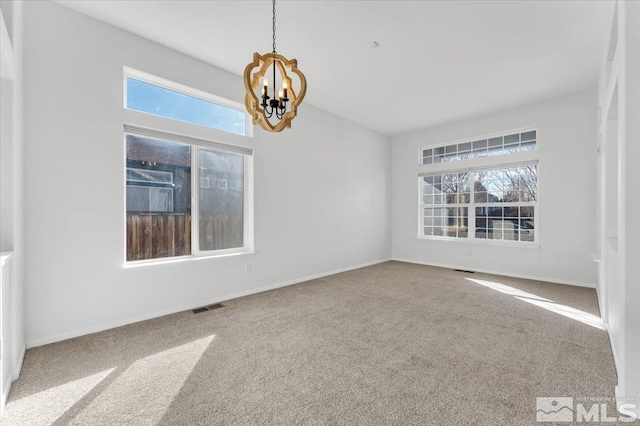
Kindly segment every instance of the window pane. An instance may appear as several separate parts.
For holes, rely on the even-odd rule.
[[[468,230],[468,207],[449,207],[445,208],[424,208],[424,236],[441,236],[457,238],[466,238]]]
[[[495,137],[494,138],[464,142],[452,145],[445,145],[422,151],[425,152],[432,152],[434,156],[423,154],[423,165],[434,163],[443,162],[457,161],[487,156],[501,155],[525,151],[535,150],[537,145],[536,137],[537,133],[535,130],[526,132]],[[430,163],[426,158],[431,158]]]
[[[465,143],[459,144],[458,150],[459,152],[463,152],[470,151],[471,149],[471,142],[469,142]]]
[[[534,241],[535,237],[535,209],[532,205],[528,207],[520,207],[519,229],[520,233],[520,241]]]
[[[476,238],[515,241],[526,241],[533,242],[535,239],[534,230],[534,211],[535,207],[531,206],[525,207],[476,207]]]
[[[243,155],[201,148],[198,150],[199,172],[200,181],[209,181],[208,187],[201,185],[199,189],[199,246],[201,251],[208,251],[244,247],[244,222],[243,218],[244,204],[244,160]]]
[[[443,229],[443,236],[465,238],[467,237],[468,225],[468,208],[464,207],[445,208],[445,225]]]
[[[481,140],[479,141],[474,141],[473,144],[473,149],[476,150],[481,150],[486,148],[487,146],[487,140]]]
[[[531,132],[526,132],[521,134],[521,141],[528,141],[535,140],[536,138],[536,131],[529,131]]]
[[[132,135],[126,135],[126,164],[127,170],[126,197],[127,261],[171,257],[191,254],[191,148],[187,145]]]
[[[474,200],[476,203],[517,202],[532,202],[537,200],[537,166],[533,164],[522,166],[499,169],[481,170],[475,172],[474,195]]]
[[[505,145],[519,142],[519,134],[515,134],[513,135],[509,135],[504,137],[504,143]]]
[[[502,137],[499,137],[495,138],[489,139],[489,147],[500,147],[502,144]]]
[[[246,134],[245,112],[174,91],[133,78],[127,76],[127,108],[159,116],[217,129],[236,134],[242,135]]]

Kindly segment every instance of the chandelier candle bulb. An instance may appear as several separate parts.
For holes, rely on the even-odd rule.
[[[267,96],[268,83],[268,79],[265,77],[263,81],[262,95],[263,97]]]

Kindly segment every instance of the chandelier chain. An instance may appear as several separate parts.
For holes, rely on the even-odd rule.
[[[273,54],[276,54],[276,2],[277,1],[273,0],[273,28],[272,26],[273,32]]]

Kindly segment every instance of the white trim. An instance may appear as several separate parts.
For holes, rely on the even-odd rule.
[[[448,173],[480,171],[498,168],[503,168],[534,164],[539,165],[539,154],[535,151],[525,151],[527,152],[512,153],[506,157],[481,157],[474,159],[465,160],[465,163],[439,163],[420,166],[419,177]]]
[[[127,185],[127,136],[132,135],[147,136],[165,141],[187,144],[190,148],[191,162],[190,166],[191,170],[191,254],[157,259],[148,259],[136,261],[127,261],[127,234],[126,223],[124,229],[124,263],[123,268],[154,265],[200,259],[226,258],[231,255],[241,255],[254,253],[253,216],[253,149],[241,146],[228,144],[167,131],[133,125],[125,123],[124,128],[124,211],[125,220],[127,215],[127,187],[137,185]],[[201,251],[199,245],[199,182],[200,174],[199,149],[210,149],[242,155],[243,163],[243,246],[229,249]]]
[[[201,175],[200,164],[199,147],[191,146],[191,182],[191,234],[191,257],[197,257],[200,253],[200,231],[199,227],[200,223],[200,200],[199,200],[201,191],[199,186],[196,186],[200,179]]]
[[[257,254],[257,251],[247,251],[243,249],[231,249],[227,250],[220,250],[216,251],[200,252],[206,254],[199,254],[169,257],[163,258],[132,261],[125,261],[121,268],[125,269],[136,268],[150,266],[154,266],[177,263],[204,260],[221,260]],[[220,253],[224,251],[226,253]]]
[[[609,119],[610,112],[613,106],[614,95],[617,93],[619,84],[620,63],[618,51],[616,50],[614,58],[611,65],[610,73],[610,77],[608,82],[604,100],[600,107],[599,117],[598,118],[600,123],[606,123]]]
[[[602,323],[604,327],[608,334],[609,339],[613,357],[614,361],[614,365],[616,369],[617,376],[619,376],[620,367],[619,358],[616,351],[616,346],[612,344],[613,340],[611,333],[611,329],[609,323],[603,319]],[[596,294],[599,296],[598,290],[596,287]],[[616,391],[618,387],[619,386],[616,386]],[[600,299],[599,297],[597,298]]]
[[[336,274],[350,271],[386,262],[393,260],[390,258],[386,258],[378,260],[311,275],[249,290],[228,295],[200,301],[182,305],[149,314],[142,315],[118,321],[103,324],[63,333],[48,337],[31,340],[26,343],[27,348],[32,348],[106,330],[126,325],[159,317],[172,314],[234,299],[312,280]]]
[[[570,280],[566,280],[548,277],[544,277],[522,274],[516,274],[500,271],[489,270],[485,269],[471,268],[467,266],[435,263],[413,260],[402,258],[392,257],[391,260],[400,262],[451,269],[470,270],[475,272],[517,278],[553,283],[558,284],[569,285],[587,288],[595,288],[595,284],[588,284]]]
[[[423,152],[427,149],[432,149],[449,146],[450,145],[479,141],[481,140],[507,136],[517,133],[519,134],[532,131],[536,131],[536,149],[537,151],[538,134],[537,136],[538,126],[531,126],[505,131],[497,132],[490,134],[464,138],[459,139],[446,142],[439,142],[424,146],[419,149],[419,165],[423,167]],[[471,159],[463,159],[455,161],[467,161]],[[427,165],[428,166],[440,163],[434,163]],[[505,154],[499,154],[495,157]],[[512,153],[504,153],[509,155]]]
[[[125,134],[130,134],[140,136],[144,136],[167,141],[175,142],[207,148],[211,148],[227,152],[246,155],[253,155],[253,149],[242,146],[219,142],[213,140],[200,138],[182,134],[124,123],[124,130]]]
[[[5,252],[0,252],[0,266],[4,266],[7,261],[12,258],[12,257],[14,253],[13,251],[7,251]]]
[[[7,79],[12,81],[14,80],[15,60],[13,49],[6,24],[1,9],[0,11],[0,53],[1,57],[0,62],[0,78]]]
[[[418,178],[418,233],[417,238],[424,240],[447,241],[472,242],[477,244],[494,244],[498,241],[516,246],[521,246],[540,247],[539,231],[539,212],[538,207],[539,189],[536,181],[536,201],[500,202],[485,203],[475,202],[475,181],[476,183],[475,171],[491,171],[506,168],[503,166],[496,166],[494,167],[470,168],[466,169],[437,172],[419,173]],[[534,222],[534,241],[495,240],[487,238],[476,238],[476,208],[491,208],[489,207],[504,208],[532,207],[535,209]],[[424,178],[430,176],[436,176],[448,173],[456,173],[462,171],[469,173],[469,203],[435,204],[425,204],[423,191],[424,185]],[[424,212],[426,208],[440,209],[455,208],[467,208],[468,232],[466,237],[453,237],[425,235]],[[539,162],[535,159],[534,161],[522,163],[514,163],[514,166],[536,165],[536,174]]]
[[[435,236],[424,236],[418,235],[416,239],[423,241],[443,241],[462,244],[483,245],[487,246],[512,247],[536,249],[541,247],[540,243],[536,242],[506,240],[470,238]]]
[[[23,345],[22,349],[15,367],[12,373],[12,381],[13,381],[17,380],[20,376],[26,350],[26,345]]]
[[[10,378],[7,382],[4,389],[1,389],[2,393],[0,401],[0,417],[4,413],[5,405],[9,395],[12,383],[19,378],[26,350],[26,345],[23,345],[17,364],[11,374]]]
[[[0,401],[0,417],[4,412],[5,408],[7,399],[8,399],[8,394],[9,394],[12,382],[11,380],[8,380],[6,384],[4,389],[2,389],[2,397]]]
[[[496,132],[489,134],[482,135],[470,137],[461,138],[456,140],[452,140],[445,142],[428,145],[421,148],[420,152],[422,155],[422,150],[437,147],[455,144],[470,142],[504,136],[508,136],[517,133],[523,133],[531,131],[538,131],[537,126],[527,126],[521,128],[504,131]]]

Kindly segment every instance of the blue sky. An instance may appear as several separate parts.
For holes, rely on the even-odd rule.
[[[197,98],[186,95],[129,77],[127,77],[127,108],[164,117],[217,129],[240,135],[245,135],[245,113],[240,111]]]

